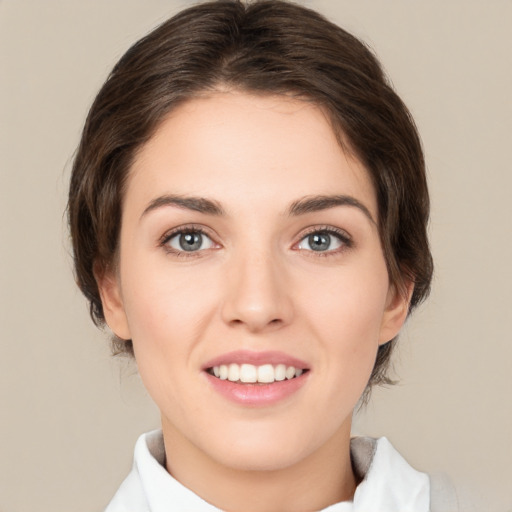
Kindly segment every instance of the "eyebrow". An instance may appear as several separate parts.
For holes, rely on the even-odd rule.
[[[174,206],[182,209],[186,209],[214,216],[222,216],[226,214],[219,203],[215,201],[201,197],[174,195],[163,195],[151,201],[142,214],[141,218],[150,212],[161,207],[168,206]]]
[[[376,223],[367,207],[354,197],[346,195],[316,195],[312,196],[307,196],[292,202],[287,210],[286,215],[295,217],[309,213],[321,211],[340,206],[348,206],[358,208],[374,225]],[[186,209],[214,216],[225,216],[226,214],[223,208],[217,201],[201,197],[174,195],[163,195],[152,200],[142,213],[141,218],[150,212],[161,207],[170,206],[176,207],[182,209]]]
[[[308,196],[293,202],[288,209],[288,215],[293,216],[298,216],[308,213],[320,211],[340,206],[347,206],[354,207],[360,210],[375,226],[377,224],[369,210],[366,206],[354,197],[346,195],[316,195],[314,196]]]

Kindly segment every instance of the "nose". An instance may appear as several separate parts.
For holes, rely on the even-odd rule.
[[[293,315],[293,308],[289,283],[285,270],[276,257],[269,252],[262,251],[257,253],[247,254],[246,252],[233,257],[227,264],[226,286],[222,310],[223,321],[232,326],[244,327],[251,333],[277,329],[291,322]]]

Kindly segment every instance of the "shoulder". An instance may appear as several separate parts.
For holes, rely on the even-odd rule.
[[[458,506],[455,491],[446,477],[439,475],[430,476],[411,467],[406,461],[385,437],[377,439],[366,437],[356,437],[351,440],[351,454],[354,471],[361,481],[354,496],[354,512],[367,510],[378,505],[379,510],[392,512],[413,510],[417,512],[457,512]]]
[[[144,487],[142,473],[153,472],[163,464],[163,456],[164,450],[162,433],[158,430],[144,434],[139,437],[135,446],[134,457],[134,462],[131,471],[121,485],[104,512],[150,512],[150,507],[146,495],[146,491]]]
[[[221,512],[203,500],[192,491],[181,484],[168,473],[165,467],[165,452],[162,432],[158,430],[141,435],[136,444],[134,454],[134,463],[131,471],[104,512],[159,512],[171,510],[176,510],[180,511],[189,510],[207,512]]]
[[[429,474],[431,489],[431,512],[456,512],[460,510],[460,505],[458,495],[450,479],[445,474],[439,473]]]
[[[151,512],[147,502],[140,478],[135,466],[123,482],[105,510],[105,512]]]

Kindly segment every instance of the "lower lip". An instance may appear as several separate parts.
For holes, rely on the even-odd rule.
[[[231,401],[244,406],[259,407],[269,406],[282,401],[294,394],[304,385],[308,378],[309,372],[305,372],[300,376],[289,380],[277,381],[267,384],[251,384],[222,380],[206,372],[204,373],[213,388],[224,397]]]

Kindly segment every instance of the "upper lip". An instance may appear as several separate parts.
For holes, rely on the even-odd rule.
[[[270,364],[274,365],[283,364],[287,366],[292,366],[298,369],[310,369],[307,363],[295,357],[280,351],[257,351],[239,350],[226,353],[218,356],[208,361],[202,366],[202,370],[206,370],[215,366],[228,365],[232,363],[241,364],[251,364],[255,366],[260,366],[266,364]]]

